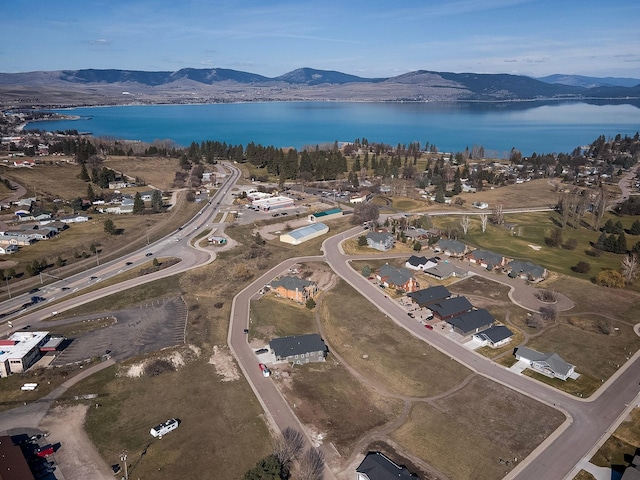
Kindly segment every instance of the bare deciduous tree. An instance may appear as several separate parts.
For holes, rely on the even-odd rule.
[[[324,464],[324,455],[316,448],[308,448],[305,452],[300,461],[299,476],[300,480],[323,480]]]
[[[555,305],[548,305],[540,307],[539,311],[544,320],[553,321],[555,322],[557,319],[557,310]]]
[[[292,428],[286,427],[281,436],[276,442],[274,449],[274,454],[278,459],[282,465],[286,465],[298,456],[304,447],[304,437],[300,432]]]
[[[525,322],[528,327],[535,328],[541,328],[545,325],[541,316],[536,314],[536,315],[528,315]]]
[[[460,224],[462,228],[464,234],[467,234],[470,224],[470,220],[469,216],[465,215],[461,217]]]
[[[499,225],[503,224],[504,222],[503,204],[498,204],[493,208],[492,213],[492,220],[494,224]]]
[[[485,233],[486,231],[487,224],[488,218],[488,214],[484,213],[482,213],[481,215],[480,213],[481,226],[482,232]]]
[[[606,210],[607,204],[607,195],[603,185],[600,190],[596,198],[592,211],[594,224],[593,225],[594,230],[599,230],[599,225]]]
[[[609,318],[598,318],[596,321],[596,325],[601,332],[606,335],[610,335],[614,332],[613,321]]]
[[[637,277],[640,272],[640,262],[635,254],[631,255],[625,256],[621,262],[620,270],[627,284],[631,284]]]

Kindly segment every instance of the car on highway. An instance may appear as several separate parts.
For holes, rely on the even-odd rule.
[[[127,266],[129,266],[133,264],[133,262],[129,261],[128,261],[124,264]]]
[[[27,293],[32,294],[38,292],[39,292],[39,288],[34,288],[32,289]]]
[[[21,328],[22,330],[26,330],[30,328],[32,326],[30,325],[26,325]]]
[[[68,287],[61,287],[61,291],[67,291],[71,289]]]
[[[281,216],[286,216],[289,214],[287,212],[283,212],[282,211]]]
[[[281,214],[277,213],[275,213],[271,215],[273,216],[271,217],[277,217]]]
[[[149,252],[144,255],[147,257],[153,256],[153,253],[151,252]]]
[[[31,299],[31,303],[34,304],[36,304],[45,301],[45,298],[40,296],[32,296]]]
[[[92,281],[97,279],[99,277],[95,276],[90,276],[89,280]]]
[[[427,328],[429,330],[433,330],[433,326],[429,324],[425,324],[425,328]]]

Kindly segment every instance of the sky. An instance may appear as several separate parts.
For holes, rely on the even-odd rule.
[[[364,77],[389,77],[417,70],[486,73],[507,73],[539,77],[556,73],[567,74],[640,78],[640,0],[326,0],[322,1],[290,0],[0,0],[0,71],[5,73],[86,68],[173,71],[183,68],[226,68],[275,77],[302,67],[339,71]]]

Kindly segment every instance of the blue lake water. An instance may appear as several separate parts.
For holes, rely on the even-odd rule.
[[[81,132],[90,132],[95,136],[105,136],[149,142],[168,139],[186,147],[193,141],[213,140],[245,145],[250,142],[281,147],[291,146],[299,149],[308,146],[366,138],[371,142],[382,142],[394,145],[415,142],[435,144],[439,151],[459,151],[481,144],[487,153],[505,155],[514,147],[526,155],[533,153],[570,152],[576,147],[588,144],[599,136],[633,135],[640,130],[640,103],[573,102],[455,103],[360,103],[338,102],[274,102],[266,103],[130,106],[79,108],[59,111],[67,114],[80,116],[81,120],[32,123],[26,129],[62,130],[75,129]]]

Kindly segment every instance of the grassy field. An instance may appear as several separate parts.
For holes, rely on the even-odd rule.
[[[462,388],[441,399],[428,402],[415,403],[406,422],[390,436],[409,451],[453,479],[496,480],[503,478],[505,474],[516,466],[512,461],[509,466],[500,463],[499,459],[511,460],[524,458],[565,420],[560,412],[477,375]]]
[[[401,412],[402,401],[384,397],[365,385],[358,382],[343,366],[332,360],[330,355],[328,360],[321,364],[308,364],[291,370],[291,382],[286,378],[279,380],[281,389],[284,391],[290,405],[294,407],[296,413],[305,424],[312,426],[312,430],[324,436],[324,442],[332,442],[343,457],[348,457],[352,452],[355,443],[365,434],[391,420]]]
[[[43,197],[53,199],[58,198],[66,200],[71,200],[80,196],[86,196],[88,183],[80,179],[81,165],[63,163],[55,163],[52,159],[51,163],[42,164],[32,168],[13,168],[0,164],[0,174],[3,178],[7,178],[25,187],[28,195],[36,195],[39,199]],[[100,189],[94,185],[94,193],[99,193]]]
[[[348,364],[365,376],[388,391],[410,396],[423,397],[435,395],[447,391],[464,380],[471,372],[453,360],[394,324],[347,284],[340,280],[338,285],[326,294],[321,305],[320,313],[326,338],[332,349],[340,354]]]
[[[276,297],[274,293],[268,293],[259,299],[251,301],[251,319],[249,337],[251,339],[269,340],[274,337],[318,333],[315,321],[315,313],[304,306],[287,299]]]
[[[594,476],[588,472],[584,470],[580,470],[573,480],[596,480]]]
[[[622,471],[621,466],[628,466],[639,448],[640,448],[640,408],[634,408],[630,414],[613,433],[597,452],[590,461],[596,465],[604,467],[611,467],[618,471]]]
[[[147,376],[132,378],[123,375],[126,365],[112,367],[96,374],[67,392],[67,398],[89,393],[99,394],[100,409],[91,408],[86,423],[86,429],[108,464],[116,463],[123,449],[127,450],[130,462],[134,465],[129,471],[130,478],[174,479],[179,478],[206,478],[214,469],[216,478],[234,480],[239,478],[270,450],[269,435],[262,417],[262,409],[244,380],[226,381],[216,375],[214,367],[203,357],[191,362],[181,369],[151,377]],[[160,440],[152,438],[148,429],[173,416],[180,420],[180,428]]]
[[[111,156],[104,162],[104,166],[132,177],[144,180],[147,184],[159,189],[165,191],[171,188],[175,172],[180,171],[179,159],[175,158],[153,157],[123,157]]]

